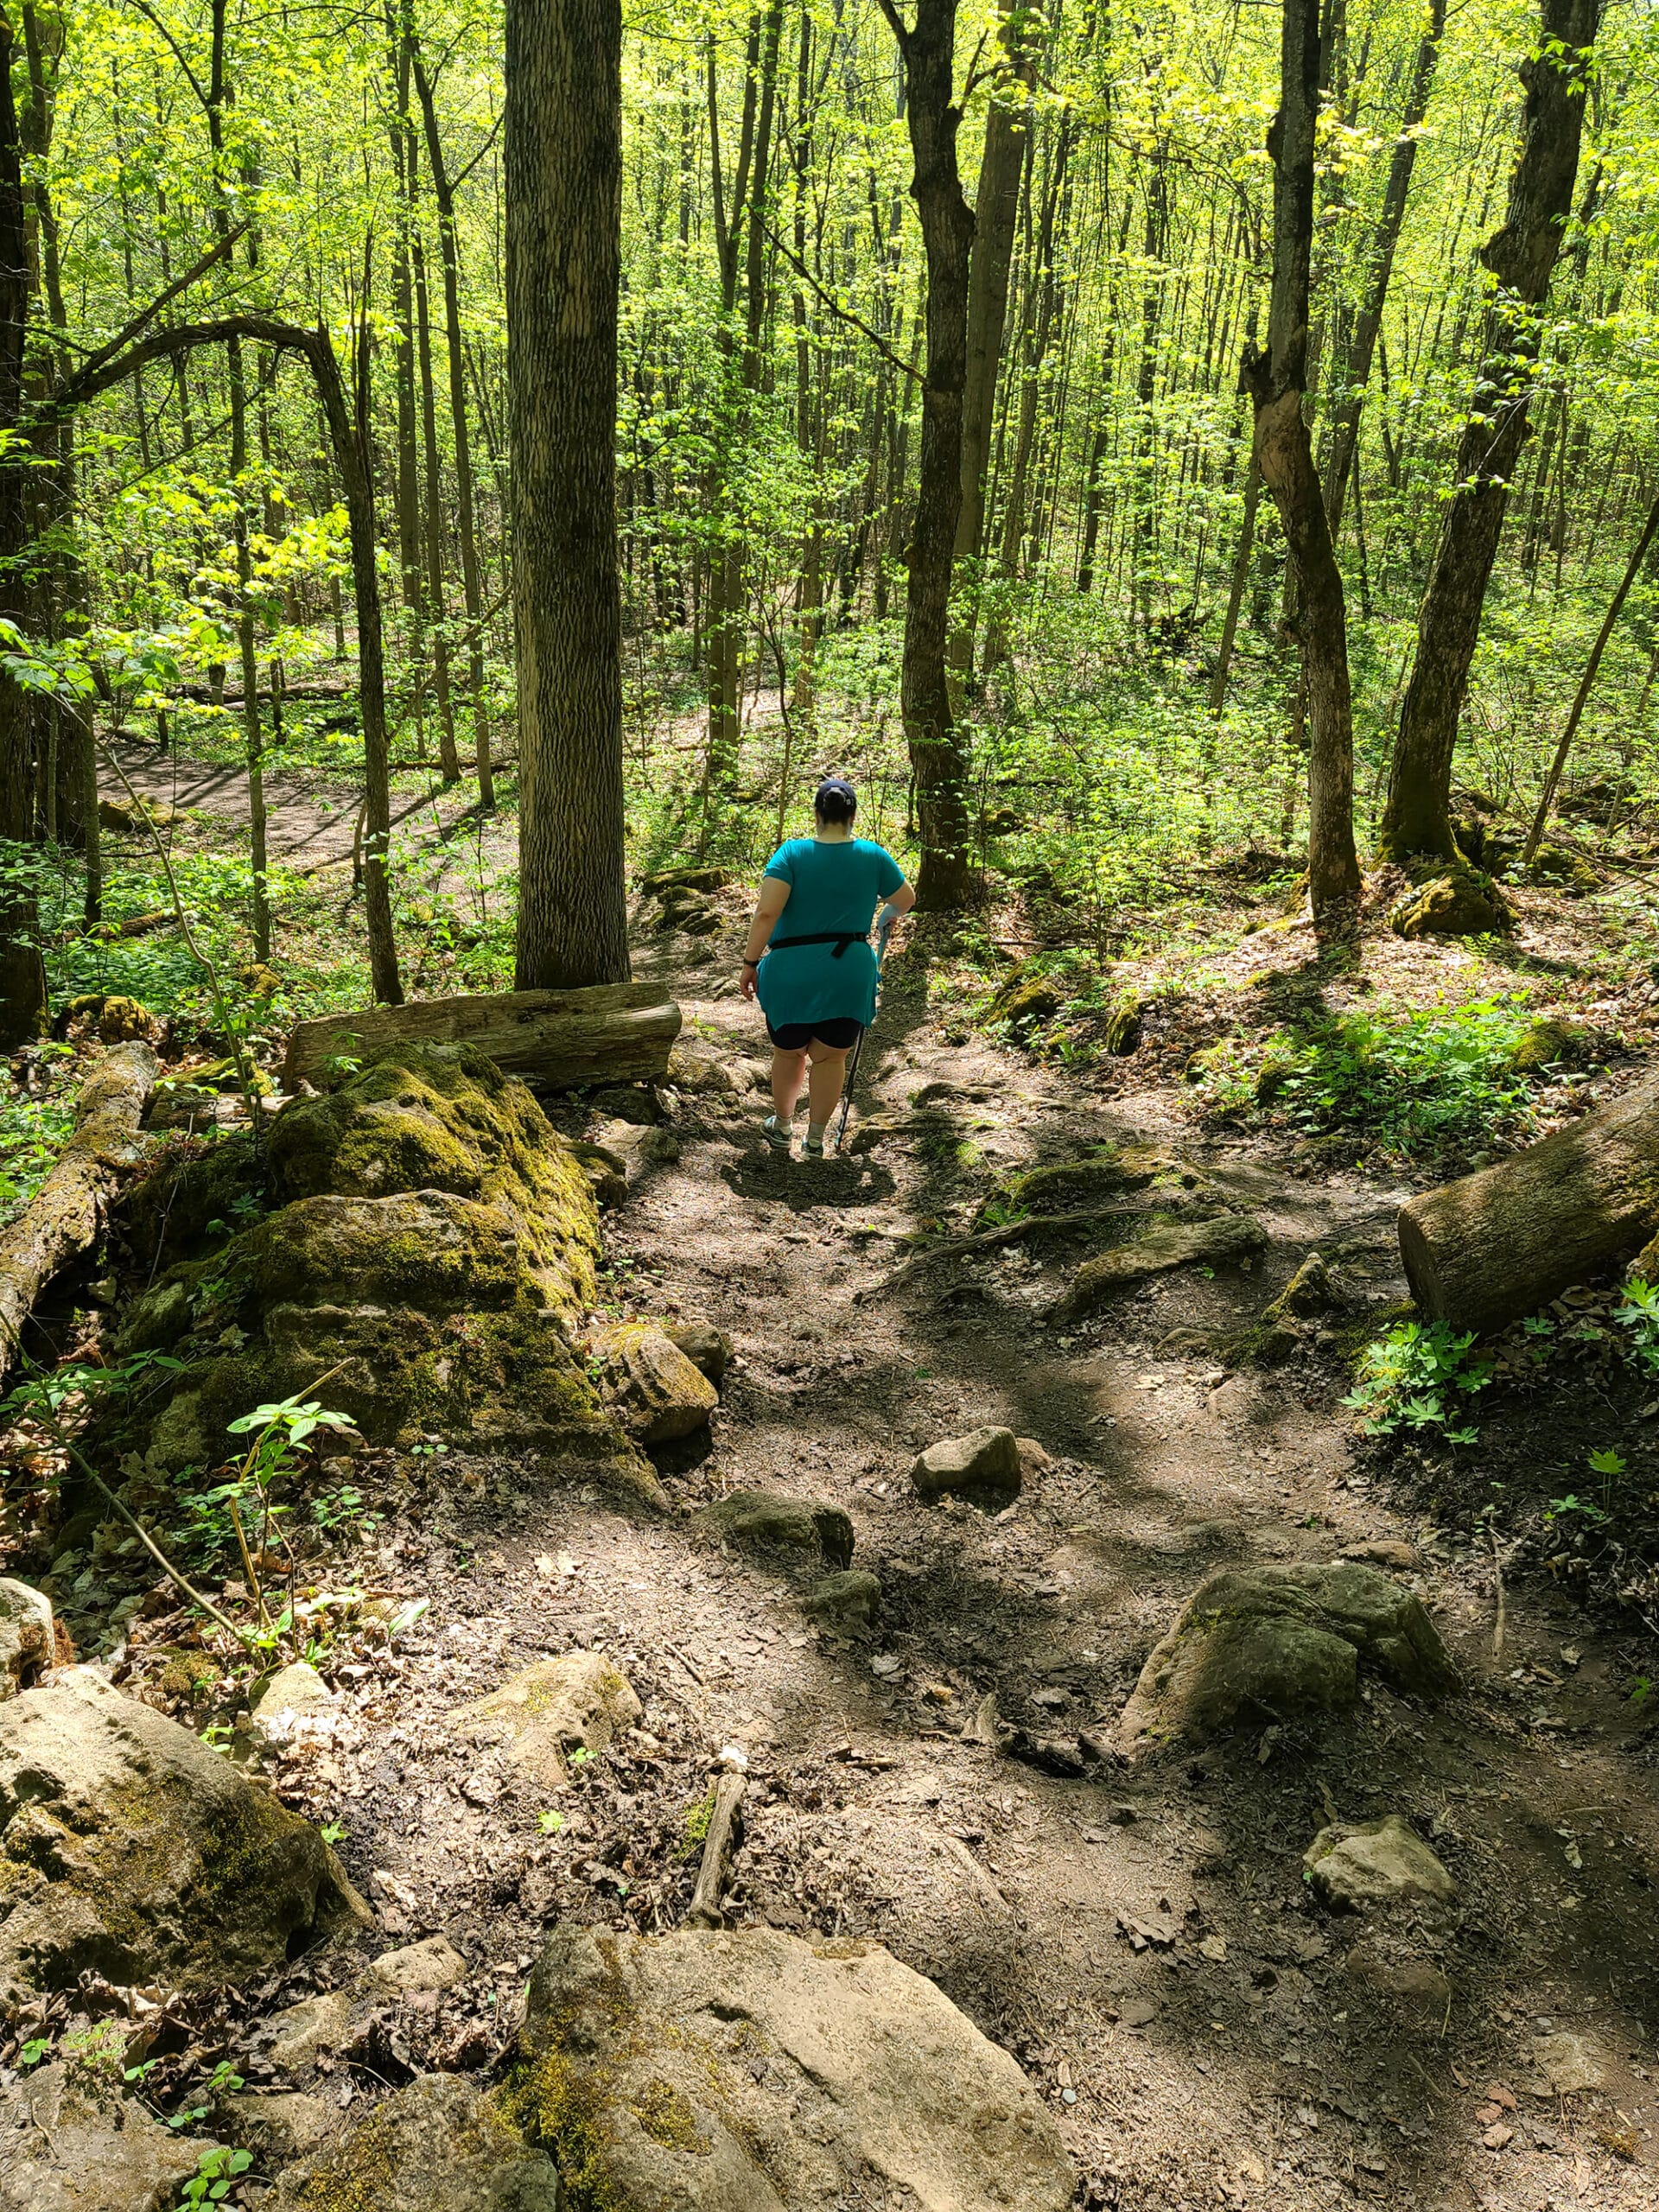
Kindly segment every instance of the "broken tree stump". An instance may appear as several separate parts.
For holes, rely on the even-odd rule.
[[[130,1041],[116,1046],[99,1061],[79,1091],[74,1128],[67,1147],[21,1216],[0,1233],[0,1380],[3,1380],[18,1357],[22,1331],[39,1294],[54,1276],[94,1243],[118,1185],[143,1155],[140,1123],[160,1072],[156,1053],[146,1042]]]
[[[627,982],[566,991],[541,990],[449,997],[334,1014],[298,1022],[290,1037],[283,1071],[283,1089],[292,1091],[302,1079],[324,1089],[335,1078],[329,1065],[343,1055],[359,1060],[383,1046],[403,1042],[460,1042],[471,1046],[534,1089],[554,1091],[590,1083],[652,1080],[666,1076],[670,1050],[681,1027],[680,1009],[656,984]]]
[[[696,1885],[687,1916],[689,1925],[720,1929],[726,1923],[719,1904],[728,1878],[732,1856],[742,1836],[741,1806],[745,1789],[745,1777],[734,1772],[721,1775],[716,1783]]]
[[[1565,1289],[1625,1262],[1659,1231],[1659,1075],[1649,1077],[1620,1098],[1504,1160],[1411,1199],[1398,1216],[1398,1237],[1408,1284],[1424,1313],[1458,1328],[1487,1334],[1541,1306]]]

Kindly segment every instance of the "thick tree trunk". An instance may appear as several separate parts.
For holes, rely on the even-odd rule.
[[[950,588],[963,489],[963,403],[967,358],[967,312],[975,220],[963,194],[956,148],[961,111],[952,98],[957,0],[918,0],[915,29],[906,29],[893,0],[880,0],[905,62],[907,123],[914,163],[911,192],[920,218],[927,269],[926,342],[917,508],[910,542],[900,705],[914,780],[922,856],[916,881],[920,907],[929,910],[959,908],[973,892],[967,741],[953,717],[946,671]]]
[[[1542,51],[1520,66],[1527,95],[1520,152],[1511,181],[1506,221],[1480,256],[1497,286],[1487,318],[1480,374],[1458,457],[1454,483],[1419,618],[1417,653],[1402,715],[1378,844],[1387,858],[1430,855],[1454,861],[1459,858],[1449,817],[1452,766],[1463,702],[1518,456],[1524,441],[1538,347],[1537,308],[1547,295],[1571,204],[1580,142],[1587,58],[1598,29],[1600,0],[1542,0]]]
[[[537,1089],[557,1090],[601,1081],[658,1079],[666,1073],[670,1052],[681,1027],[680,1009],[652,983],[623,983],[568,991],[536,990],[419,1001],[397,1008],[346,1012],[299,1022],[291,1033],[283,1069],[283,1087],[291,1090],[302,1079],[326,1084],[329,1061],[343,1052],[359,1058],[387,1044],[416,1041],[467,1042]]]
[[[513,571],[521,780],[520,878],[516,977],[520,989],[626,982],[630,974],[625,892],[620,604],[616,544],[614,462],[620,241],[621,121],[620,0],[568,0],[558,9],[508,0],[505,116],[508,357],[516,529]]]
[[[1314,207],[1314,137],[1320,99],[1319,0],[1284,0],[1281,106],[1268,138],[1274,165],[1274,261],[1267,350],[1246,347],[1240,381],[1254,404],[1254,461],[1280,512],[1303,597],[1302,658],[1309,721],[1309,884],[1316,928],[1339,927],[1358,893],[1359,874],[1352,828],[1352,727],[1344,592],[1302,410],[1306,372],[1311,250]]]
[[[37,1297],[53,1277],[95,1243],[118,1184],[143,1155],[140,1122],[160,1072],[156,1055],[148,1043],[134,1042],[116,1046],[100,1060],[83,1085],[77,1103],[75,1128],[67,1145],[22,1214],[0,1233],[0,1382],[18,1357],[22,1331]]]
[[[1418,51],[1400,131],[1392,156],[1371,256],[1370,282],[1344,358],[1334,364],[1327,385],[1335,398],[1323,488],[1332,537],[1338,537],[1364,397],[1385,305],[1417,151],[1419,129],[1426,114],[1445,26],[1446,0],[1430,0],[1430,18]]]
[[[1541,1306],[1565,1289],[1628,1262],[1659,1231],[1659,1075],[1650,1075],[1624,1096],[1507,1160],[1414,1198],[1400,1211],[1399,1238],[1408,1280],[1419,1305],[1431,1319],[1487,1334]]]

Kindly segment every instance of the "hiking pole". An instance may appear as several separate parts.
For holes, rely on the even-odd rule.
[[[844,1139],[852,1096],[863,1044],[868,1030],[861,1030],[854,1048],[847,1077],[839,1123],[835,1142],[835,1151],[839,1154]],[[888,920],[877,930],[877,976],[878,1010],[881,969],[890,939],[894,920]]]

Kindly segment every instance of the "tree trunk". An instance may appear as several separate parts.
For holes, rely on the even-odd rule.
[[[444,520],[441,472],[435,429],[435,402],[431,353],[429,291],[423,250],[417,236],[412,248],[425,491],[423,518],[427,605],[432,626],[433,689],[438,715],[441,771],[446,785],[458,781],[461,772],[449,682],[448,640],[443,628],[448,617],[443,542]]]
[[[1319,0],[1284,0],[1281,105],[1268,139],[1274,167],[1273,270],[1267,350],[1246,346],[1240,381],[1254,404],[1254,461],[1278,509],[1302,592],[1302,669],[1311,730],[1308,757],[1310,892],[1316,929],[1342,926],[1360,887],[1352,821],[1353,743],[1344,592],[1303,413],[1308,338],[1311,252],[1314,207],[1314,142],[1320,91]]]
[[[15,432],[22,412],[25,333],[30,291],[27,250],[20,137],[10,73],[16,49],[10,22],[0,15],[0,432]],[[46,1012],[45,972],[37,942],[37,907],[33,880],[13,865],[0,881],[0,1047],[9,1048],[39,1037]],[[0,838],[22,849],[31,845],[36,830],[29,698],[14,680],[0,673]],[[27,588],[23,560],[29,533],[29,471],[26,457],[10,439],[0,454],[0,617],[22,626],[27,623]]]
[[[1546,297],[1571,205],[1580,149],[1588,54],[1597,32],[1600,0],[1542,0],[1542,52],[1520,65],[1527,92],[1521,149],[1511,181],[1506,220],[1480,256],[1498,285],[1487,316],[1481,368],[1418,624],[1418,650],[1402,715],[1378,843],[1384,856],[1398,859],[1422,854],[1455,861],[1459,858],[1449,817],[1452,766],[1460,715],[1516,465],[1525,435],[1538,343],[1536,309]]]
[[[1484,1334],[1535,1311],[1563,1291],[1626,1262],[1659,1231],[1659,1075],[1651,1075],[1620,1098],[1504,1160],[1410,1200],[1399,1214],[1399,1243],[1412,1293],[1428,1318]]]
[[[1430,0],[1430,19],[1419,48],[1400,131],[1392,157],[1370,261],[1370,281],[1344,359],[1333,365],[1328,385],[1335,401],[1324,484],[1325,503],[1332,540],[1338,537],[1363,399],[1389,285],[1395,254],[1407,204],[1418,143],[1418,130],[1426,113],[1445,26],[1446,0]]]
[[[446,167],[432,86],[419,54],[414,56],[415,79],[423,112],[428,155],[438,213],[444,293],[445,323],[456,488],[456,523],[460,543],[464,606],[470,632],[467,683],[473,709],[475,763],[481,806],[488,810],[495,805],[488,715],[484,696],[484,649],[481,575],[480,567],[470,433],[465,388],[465,356],[461,324],[459,250],[452,183]]]
[[[1232,567],[1228,601],[1208,702],[1212,713],[1219,715],[1224,708],[1240,613],[1252,555],[1262,482],[1262,476],[1253,449],[1248,467],[1239,538]]]
[[[918,904],[924,910],[954,909],[965,904],[973,891],[966,740],[953,719],[946,664],[951,577],[963,493],[963,405],[967,360],[967,312],[975,220],[963,194],[956,148],[961,111],[952,98],[957,0],[918,0],[915,28],[907,29],[893,0],[880,0],[904,60],[908,127],[914,165],[911,188],[922,228],[927,271],[926,340],[917,508],[910,544],[901,681],[901,709],[914,781],[922,855],[917,881]]]
[[[506,20],[507,299],[512,466],[517,524],[513,570],[521,783],[520,883],[516,969],[518,988],[564,988],[627,980],[630,974],[625,891],[620,605],[616,544],[614,464],[620,251],[621,115],[620,0],[569,0],[555,12],[528,0],[509,0]]]
[[[1007,61],[994,82],[988,110],[975,209],[967,308],[967,353],[962,412],[962,500],[954,555],[966,588],[950,645],[950,666],[959,679],[966,679],[973,663],[977,567],[983,550],[986,494],[997,380],[1001,359],[1021,176],[1030,136],[1029,93],[1033,65],[1009,0],[1002,0],[1001,34]]]
[[[22,1332],[39,1294],[64,1267],[94,1244],[119,1181],[143,1157],[140,1122],[160,1073],[156,1052],[145,1042],[118,1044],[96,1065],[78,1096],[74,1131],[36,1194],[21,1215],[0,1233],[0,1382],[3,1382],[20,1353]]]

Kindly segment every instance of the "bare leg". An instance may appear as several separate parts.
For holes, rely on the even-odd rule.
[[[842,1093],[849,1048],[836,1050],[814,1041],[808,1049],[810,1065],[809,1082],[809,1119],[811,1130],[820,1134],[834,1115]]]
[[[771,1078],[773,1105],[780,1126],[786,1126],[793,1116],[806,1073],[806,1052],[774,1048]]]

